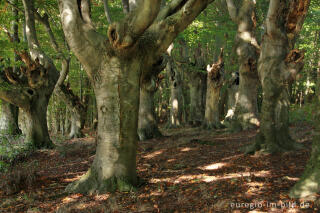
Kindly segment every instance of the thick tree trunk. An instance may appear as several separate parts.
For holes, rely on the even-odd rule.
[[[258,114],[258,110],[257,99],[258,91],[257,87],[258,85],[257,70],[249,70],[243,71],[243,64],[240,67],[240,82],[238,92],[238,96],[236,104],[235,113],[236,119],[239,123],[241,125],[241,129],[244,130],[255,128],[259,126]]]
[[[263,150],[270,153],[289,150],[294,148],[294,143],[289,134],[289,117],[288,115],[290,103],[287,85],[282,76],[281,64],[285,60],[287,53],[287,48],[288,44],[286,38],[273,38],[265,35],[262,47],[262,52],[259,61],[259,65],[258,69],[262,84],[263,94],[262,111],[260,132],[257,137],[256,143],[253,150],[246,150],[249,152],[259,150]]]
[[[219,106],[220,95],[221,89],[223,85],[223,74],[224,70],[223,53],[223,49],[221,49],[221,51],[218,62],[214,64],[211,66],[208,65],[207,69],[208,73],[207,80],[207,92],[205,116],[204,120],[203,127],[207,129],[216,128],[222,128],[223,126],[220,121]]]
[[[170,101],[170,118],[169,118],[167,127],[172,128],[174,128],[178,127],[182,125],[183,105],[182,80],[181,82],[181,80],[180,69],[176,68],[172,59],[170,59],[167,66],[167,70],[169,73],[171,94]]]
[[[202,111],[203,113],[202,96],[202,84],[205,83],[201,81],[201,75],[202,74],[193,72],[194,73],[189,73],[190,75],[189,83],[190,93],[190,112],[189,121],[190,125],[195,126],[193,127],[200,126],[203,120],[203,116]]]
[[[156,120],[154,105],[154,94],[156,90],[156,84],[153,79],[152,82],[144,83],[142,83],[140,93],[140,99],[139,116],[138,131],[138,135],[140,140],[145,140],[155,138],[163,136],[162,135],[158,128]]]
[[[18,124],[18,120],[19,108],[11,104],[4,101],[2,101],[1,104],[0,130],[0,134],[17,135],[21,134],[21,130],[19,128]]]
[[[36,97],[34,97],[33,101],[29,110],[25,111],[28,121],[27,120],[26,133],[26,141],[32,145],[33,147],[40,148],[50,148],[54,147],[54,145],[50,139],[48,131],[47,122],[47,109],[49,100],[48,99],[45,94],[42,94],[39,92]]]
[[[216,85],[215,83],[208,79],[207,86],[207,93],[206,106],[204,122],[203,126],[207,129],[217,128],[221,128],[222,126],[220,122],[219,109],[219,103],[220,95],[221,85]]]
[[[237,48],[236,49],[240,66],[239,71],[240,78],[239,91],[239,96],[237,100],[234,115],[232,126],[237,126],[239,130],[244,130],[259,127],[259,121],[257,115],[258,111],[257,102],[257,93],[258,95],[257,87],[259,82],[258,79],[257,67],[258,51],[259,48],[255,36],[256,21],[255,4],[253,0],[247,0],[243,1],[241,7],[235,11],[234,5],[232,0],[227,0],[230,17],[238,24],[238,29],[236,39]]]
[[[293,1],[288,4],[275,0],[271,0],[266,21],[267,28],[263,38],[260,57],[258,63],[258,69],[260,80],[262,85],[263,93],[262,111],[260,131],[257,136],[255,144],[246,150],[247,153],[252,153],[260,150],[269,153],[281,152],[301,148],[301,145],[292,140],[289,134],[289,111],[290,103],[288,89],[288,82],[294,80],[296,74],[302,70],[304,54],[297,50],[293,50],[295,34],[301,29],[303,21],[303,17],[306,13],[309,4],[307,0]],[[287,18],[295,15],[295,18]],[[296,14],[299,10],[299,16]],[[303,8],[296,8],[296,6],[301,7]],[[293,34],[288,36],[291,32]]]
[[[128,191],[132,187],[137,185],[136,162],[137,128],[138,123],[139,99],[140,61],[136,60],[128,61],[122,61],[112,58],[112,64],[109,60],[105,62],[111,67],[104,67],[104,72],[97,74],[97,80],[93,83],[96,97],[98,113],[98,121],[97,150],[94,161],[89,171],[78,181],[68,186],[67,191],[83,193],[113,191],[117,189],[121,191]]]

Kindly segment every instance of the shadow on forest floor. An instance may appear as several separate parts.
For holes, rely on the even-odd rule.
[[[87,171],[94,157],[95,146],[94,138],[87,138],[67,141],[59,145],[56,150],[42,150],[31,156],[27,161],[37,161],[37,180],[34,186],[12,195],[5,195],[0,190],[0,212],[125,212],[318,212],[317,207],[312,203],[302,203],[300,208],[300,201],[288,198],[287,193],[289,188],[293,186],[303,171],[310,154],[311,142],[311,126],[296,126],[291,129],[294,138],[305,145],[307,149],[295,152],[273,155],[245,155],[240,152],[239,148],[252,142],[257,131],[248,131],[230,134],[224,131],[208,131],[192,128],[177,129],[164,131],[166,137],[140,142],[138,150],[137,163],[138,175],[147,182],[135,192],[119,193],[85,196],[78,194],[67,195],[63,192],[67,184],[77,179]],[[294,209],[293,204],[297,205]]]

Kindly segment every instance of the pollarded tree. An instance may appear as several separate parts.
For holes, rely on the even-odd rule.
[[[207,68],[208,73],[207,80],[207,88],[205,116],[203,124],[203,127],[207,129],[217,128],[221,128],[222,126],[220,120],[219,107],[220,91],[223,85],[224,81],[224,69],[223,52],[223,48],[221,48],[221,51],[217,62],[213,64],[211,65],[213,66],[208,65]]]
[[[190,90],[190,115],[188,119],[190,124],[193,126],[199,126],[203,123],[205,108],[203,98],[205,92],[204,88],[206,88],[207,81],[206,68],[207,53],[201,45],[202,44],[198,43],[198,47],[194,49],[193,55],[189,56],[189,58],[193,58],[192,63],[189,62],[187,65],[188,72],[186,74],[188,77],[188,82]],[[205,87],[203,86],[205,83]]]
[[[49,136],[47,124],[47,108],[49,100],[59,76],[59,74],[51,59],[42,51],[38,41],[35,27],[34,12],[34,6],[33,1],[28,1],[24,0],[23,2],[25,14],[26,35],[29,49],[29,53],[25,51],[16,51],[25,65],[21,70],[19,74],[13,72],[13,68],[7,67],[2,74],[0,81],[2,85],[0,88],[0,98],[22,109],[26,114],[28,119],[27,123],[26,140],[31,143],[35,147],[40,148],[53,146]]]
[[[170,85],[170,113],[167,125],[168,128],[175,128],[181,126],[183,123],[183,110],[184,105],[183,90],[182,70],[180,66],[176,63],[175,62],[172,55],[172,50],[175,44],[171,44],[167,51],[169,56],[168,59],[166,70],[168,74]]]
[[[190,0],[186,1],[180,0],[172,1],[160,10],[161,0],[140,0],[136,9],[130,12],[124,19],[109,26],[107,37],[96,32],[91,21],[89,1],[85,0],[80,1],[72,0],[59,0],[60,11],[65,35],[70,47],[84,67],[88,75],[96,95],[98,115],[99,120],[98,124],[97,147],[95,159],[89,171],[78,181],[68,186],[69,191],[86,193],[96,191],[101,192],[109,190],[128,190],[138,182],[136,171],[136,153],[140,84],[141,76],[147,75],[159,58],[167,49],[179,33],[185,29],[212,0]]]
[[[247,149],[248,154],[260,150],[273,153],[298,148],[298,144],[293,141],[289,134],[289,124],[288,113],[290,104],[288,90],[288,82],[294,80],[296,74],[303,69],[303,64],[304,52],[294,49],[295,39],[302,27],[304,19],[308,10],[310,0],[270,0],[269,7],[265,23],[265,32],[262,43],[260,57],[258,63],[258,71],[263,91],[263,96],[261,122],[260,132],[257,136],[255,144]]]
[[[239,86],[238,94],[233,122],[238,123],[241,127],[236,129],[249,129],[259,126],[257,100],[257,95],[258,91],[257,89],[259,81],[258,77],[257,66],[258,57],[260,48],[257,42],[255,35],[256,24],[255,1],[253,0],[243,0],[241,6],[236,5],[233,0],[227,0],[228,11],[231,18],[238,26],[236,38],[236,52],[238,56],[240,81]]]

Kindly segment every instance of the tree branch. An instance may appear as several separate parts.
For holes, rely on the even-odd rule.
[[[238,13],[239,10],[234,3],[234,1],[232,0],[226,0],[227,6],[229,13],[230,16],[232,20],[233,21],[237,23],[238,15],[239,11]]]
[[[2,74],[0,74],[0,99],[1,99],[9,103],[24,109],[28,110],[30,106],[30,104],[29,104],[33,94],[33,90],[17,86],[12,84],[8,83],[6,77]],[[0,72],[0,73],[4,73],[2,72]],[[29,94],[28,91],[28,89],[29,90]]]
[[[109,24],[113,23],[112,22],[111,15],[110,17],[110,12],[108,4],[108,0],[103,0],[104,5],[104,9],[105,15]]]
[[[35,25],[34,8],[34,0],[23,0],[23,2],[25,13],[26,34],[30,53],[31,57],[35,63],[31,63],[36,66],[39,71],[41,70],[40,74],[41,78],[40,82],[44,83],[43,88],[48,88],[48,91],[51,95],[51,88],[54,88],[55,84],[59,77],[59,74],[53,62],[42,50],[39,44],[37,37]],[[28,76],[29,82],[33,82],[31,75],[34,75],[28,71]]]
[[[105,42],[105,38],[94,30],[93,26],[89,23],[84,22],[79,12],[77,0],[59,0],[59,7],[62,24],[65,36],[69,46],[75,54],[84,67],[86,67],[89,73],[93,72],[98,69],[98,64],[100,64],[98,60],[103,60],[100,56],[101,52],[106,52],[106,49],[112,49],[108,42]]]
[[[157,16],[160,8],[161,0],[141,0],[137,6],[137,8],[129,13],[127,17],[120,23],[114,23],[109,27],[108,32],[108,38],[114,49],[120,50],[121,49],[125,49],[131,47],[152,23]]]
[[[266,19],[266,32],[271,36],[277,36],[280,32],[278,28],[277,23],[279,17],[278,16],[281,4],[282,3],[278,0],[270,0],[268,11]]]
[[[184,0],[174,0],[170,2],[171,3],[161,9],[161,11],[160,11],[156,20],[159,21],[164,19],[173,14],[179,10],[184,5],[186,1]]]
[[[80,10],[82,18],[86,23],[91,24],[92,24],[91,15],[91,7],[90,0],[78,0],[81,1],[81,6],[80,4],[81,12]]]
[[[162,10],[167,10],[169,6],[175,5],[173,11],[178,10],[171,15],[168,12],[167,15],[159,15],[159,20],[158,17],[156,22],[149,28],[151,33],[159,34],[159,37],[156,48],[156,54],[160,54],[166,51],[169,46],[180,32],[182,32],[208,5],[215,0],[175,0]],[[162,20],[161,17],[166,17]],[[160,13],[166,13],[161,11]]]

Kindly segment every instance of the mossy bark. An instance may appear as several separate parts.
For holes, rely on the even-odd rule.
[[[0,134],[17,135],[21,134],[21,130],[19,129],[18,122],[18,117],[19,111],[18,107],[4,101],[2,101],[1,104],[1,108],[0,127]]]
[[[287,53],[287,40],[284,38],[275,38],[265,35],[258,67],[259,75],[262,83],[263,95],[263,99],[261,113],[261,124],[260,131],[256,139],[255,145],[251,147],[246,151],[249,153],[259,150],[272,153],[287,151],[295,148],[295,144],[290,135],[289,134],[289,109],[290,103],[287,85],[282,76],[281,63],[285,60]]]
[[[34,95],[31,105],[30,109],[25,111],[27,117],[26,134],[26,142],[31,144],[33,147],[38,148],[52,148],[55,146],[54,145],[50,139],[48,130],[47,121],[47,110],[49,99],[44,93],[38,92],[38,93]]]

